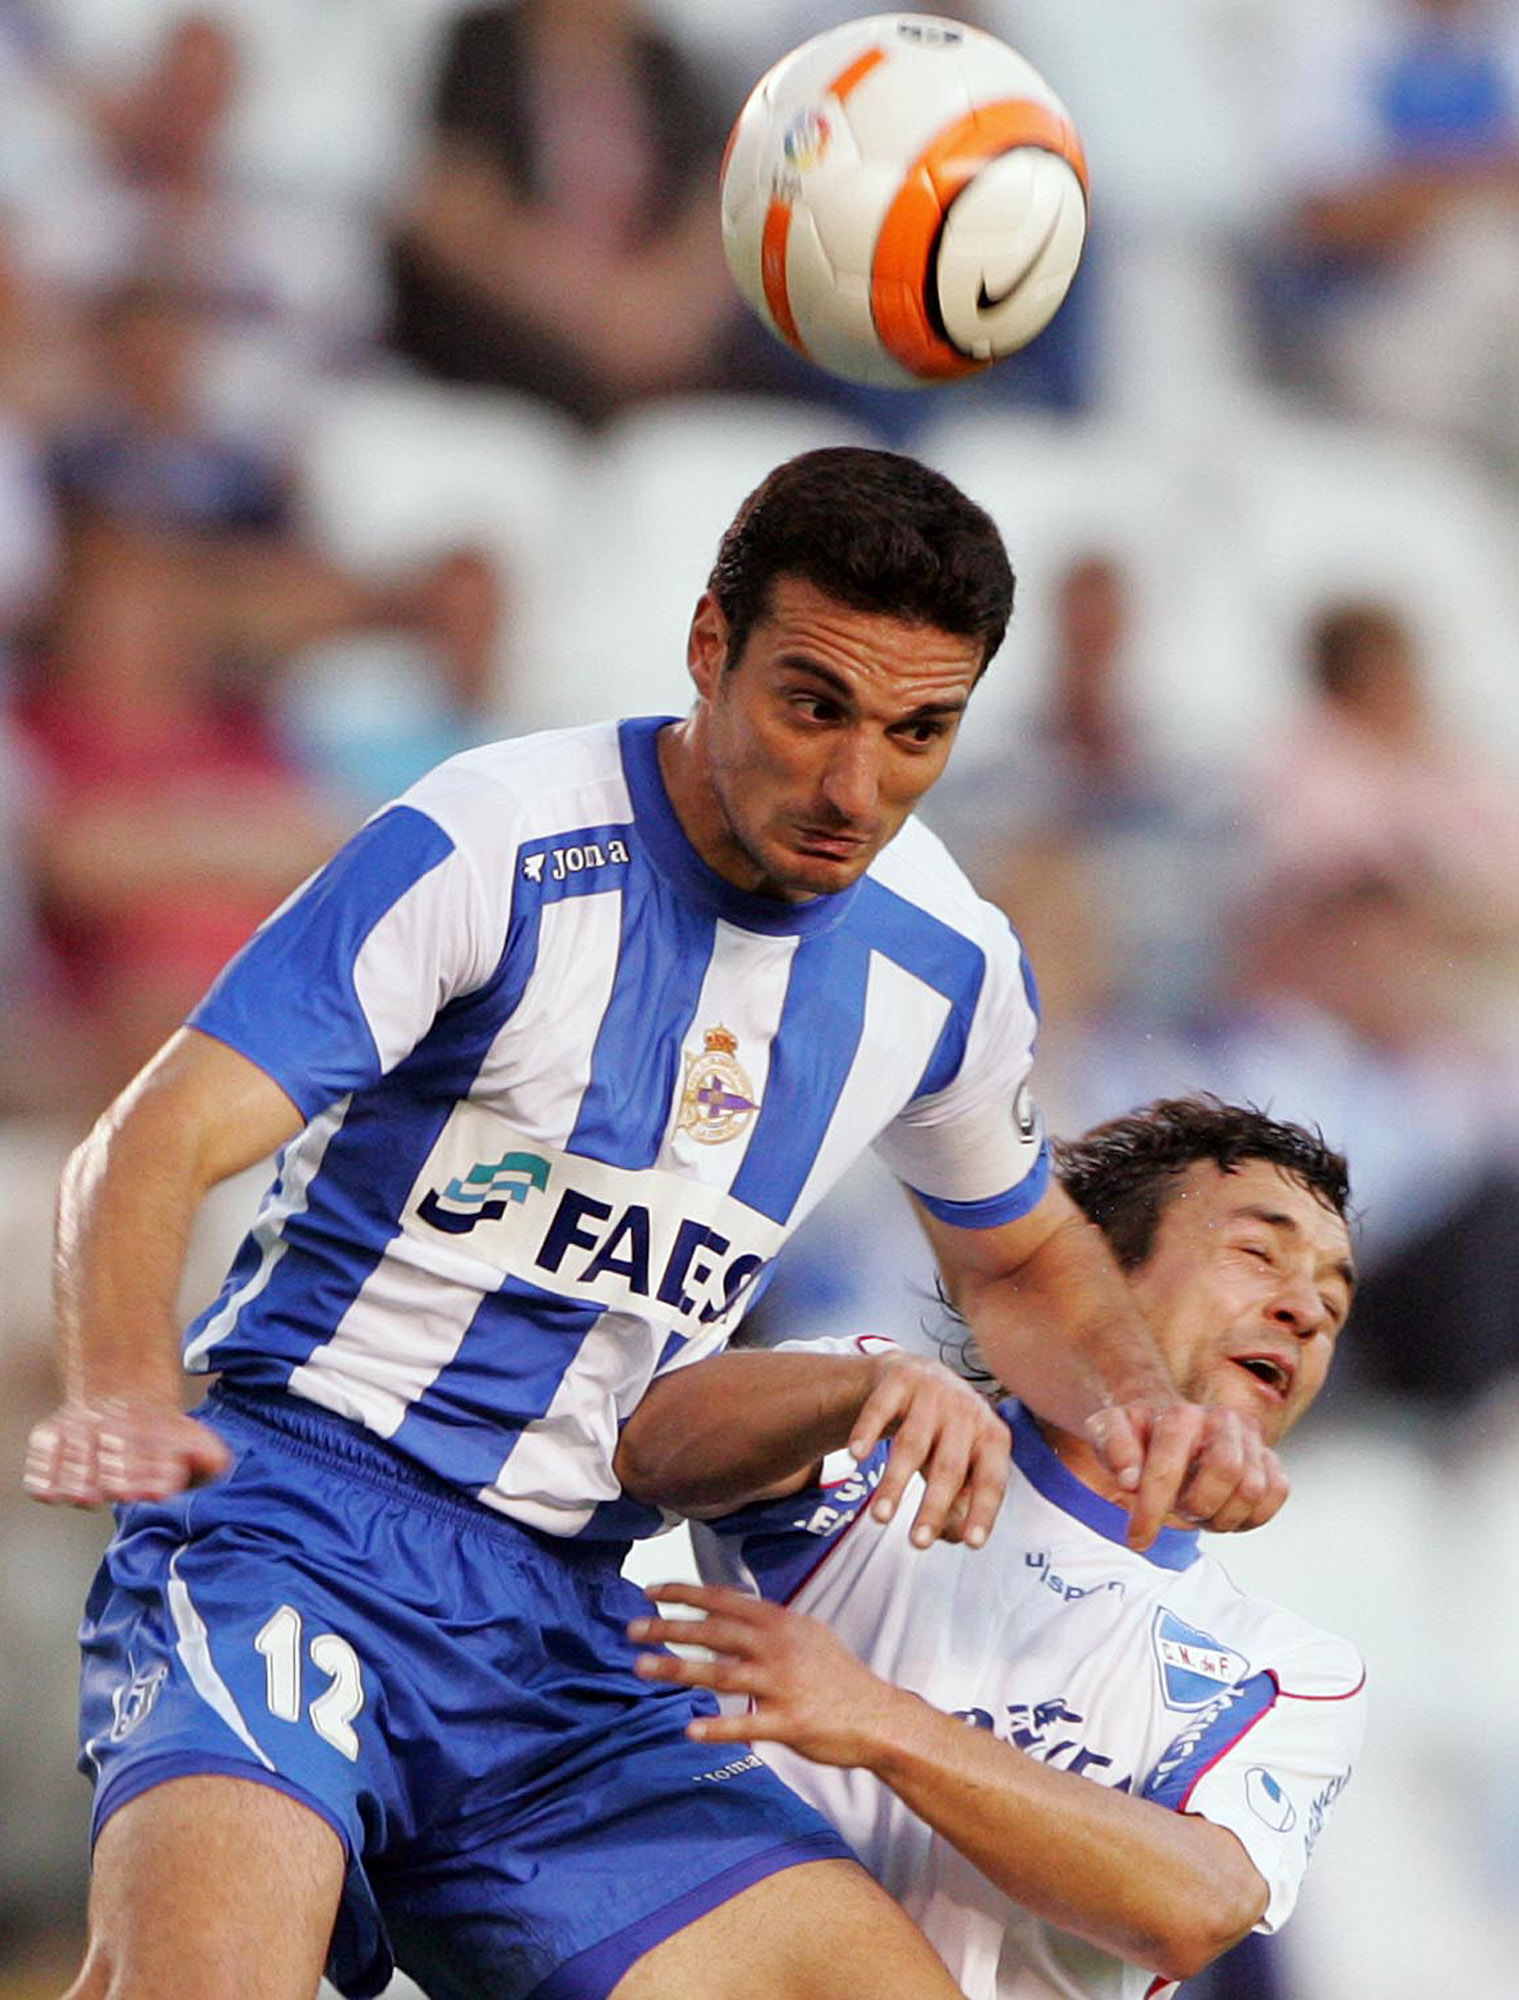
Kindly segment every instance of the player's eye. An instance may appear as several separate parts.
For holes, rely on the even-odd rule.
[[[894,732],[898,740],[914,748],[928,748],[940,742],[946,733],[948,725],[941,719],[925,718],[907,723]]]
[[[838,719],[842,712],[838,703],[830,696],[808,689],[800,689],[788,696],[791,707],[806,719],[822,722],[830,722]]]

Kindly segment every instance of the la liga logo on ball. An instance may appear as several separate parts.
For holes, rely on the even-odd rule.
[[[1030,63],[999,39],[973,27],[931,16],[890,14],[864,18],[813,37],[773,66],[752,90],[730,137],[721,174],[724,249],[738,289],[770,330],[819,366],[847,379],[885,386],[921,386],[976,374],[1030,341],[1053,318],[1076,273],[1086,236],[1088,176],[1080,138],[1066,108]]]

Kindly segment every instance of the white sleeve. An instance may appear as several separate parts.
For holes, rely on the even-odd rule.
[[[969,1227],[987,1227],[1028,1212],[1044,1193],[1050,1174],[1043,1122],[1029,1084],[1039,1012],[1032,977],[1019,941],[999,912],[981,905],[985,972],[973,1011],[959,1044],[945,1044],[941,1068],[932,1065],[924,1087],[876,1141],[876,1150],[890,1170],[941,1220]]]
[[[1143,1794],[1233,1831],[1268,1885],[1269,1901],[1258,1929],[1274,1933],[1286,1920],[1296,1903],[1302,1879],[1331,1808],[1349,1780],[1365,1731],[1365,1678],[1361,1660],[1345,1642],[1316,1634],[1297,1655],[1231,1692],[1233,1707],[1221,1717],[1223,1742],[1207,1740],[1213,1729],[1187,1732],[1159,1763]]]

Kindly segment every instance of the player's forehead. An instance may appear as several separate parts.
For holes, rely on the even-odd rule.
[[[981,668],[981,642],[972,636],[947,632],[932,624],[890,612],[863,609],[839,600],[805,578],[784,573],[772,581],[763,613],[751,630],[743,663],[756,662],[769,672],[811,673],[847,697],[907,712],[926,704],[963,706]]]
[[[1160,1234],[1173,1240],[1211,1238],[1227,1231],[1256,1228],[1313,1251],[1316,1263],[1345,1268],[1352,1281],[1350,1234],[1346,1220],[1297,1174],[1272,1160],[1245,1158],[1226,1171],[1211,1160],[1194,1161],[1184,1170],[1161,1215]]]

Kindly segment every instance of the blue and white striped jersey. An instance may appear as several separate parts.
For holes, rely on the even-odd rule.
[[[1048,1185],[1048,1153],[1027,1086],[1037,1009],[1019,945],[999,913],[978,899],[933,836],[911,820],[858,883],[841,894],[795,905],[740,892],[704,865],[675,818],[657,768],[657,718],[496,743],[449,761],[376,817],[257,933],[193,1015],[191,1024],[259,1064],[305,1115],[217,1301],[188,1329],[186,1365],[244,1387],[277,1386],[363,1424],[457,1488],[537,1528],[561,1535],[646,1533],[658,1517],[621,1497],[610,1466],[620,1424],[656,1374],[721,1348],[789,1233],[868,1145],[944,1220],[985,1227],[1026,1213]]]

